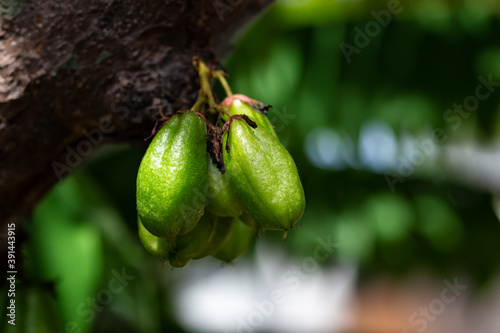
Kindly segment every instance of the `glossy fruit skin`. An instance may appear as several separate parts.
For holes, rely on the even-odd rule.
[[[233,224],[228,237],[226,241],[220,249],[220,250],[213,255],[214,257],[227,263],[230,263],[245,252],[249,247],[255,237],[256,231],[237,218]]]
[[[252,121],[256,122],[258,126],[262,126],[268,130],[277,138],[277,135],[274,128],[265,114],[255,111],[254,111],[250,105],[244,102],[239,99],[235,99],[229,108],[229,112],[233,115],[242,114],[248,116]]]
[[[217,167],[207,155],[207,203],[206,210],[215,215],[225,217],[236,217],[241,215],[243,211],[243,207],[233,190],[226,174],[222,174]]]
[[[194,259],[200,259],[208,256],[214,254],[220,250],[225,243],[229,236],[231,229],[233,225],[236,220],[234,217],[216,217],[217,220],[215,228],[214,234],[207,247],[204,251],[195,257]]]
[[[204,121],[195,113],[190,111],[173,115],[157,133],[147,150],[140,165],[137,180],[137,206],[138,214],[145,228],[154,235],[171,241],[179,234],[183,234],[193,229],[203,214],[206,199],[198,199],[204,192],[207,177],[206,150],[206,129]]]
[[[223,148],[228,142],[230,149],[229,154],[224,148],[223,155],[228,177],[231,185],[246,210],[258,223],[261,229],[280,230],[278,229],[289,230],[301,217],[305,208],[305,196],[295,163],[288,152],[271,132],[261,126],[253,129],[243,119],[234,119],[230,125],[229,134],[225,131],[223,139]]]
[[[164,259],[168,259],[169,255],[168,245],[165,239],[156,236],[150,233],[143,225],[140,219],[138,217],[138,232],[141,242],[146,250],[150,253],[154,255]]]
[[[194,229],[187,233],[176,237],[174,246],[170,254],[169,261],[172,266],[177,268],[184,267],[191,260],[197,257],[207,249],[215,233],[217,222],[217,217],[209,213],[205,213],[197,224]]]

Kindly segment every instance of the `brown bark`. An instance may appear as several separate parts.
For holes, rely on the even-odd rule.
[[[192,56],[197,55],[209,62],[215,63],[222,50],[227,49],[229,39],[233,33],[258,14],[272,0],[230,0],[142,1],[120,0],[99,1],[81,0],[29,0],[24,3],[17,0],[11,2],[19,6],[12,15],[0,17],[0,221],[2,226],[31,211],[36,202],[60,179],[72,171],[100,144],[107,141],[139,142],[148,136],[160,110],[165,113],[190,106],[195,98],[198,87],[197,75],[192,66]]]

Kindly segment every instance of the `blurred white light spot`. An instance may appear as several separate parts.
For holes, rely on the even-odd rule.
[[[400,155],[398,159],[398,166],[400,167],[412,168],[414,171],[422,169],[426,167],[431,167],[436,158],[437,158],[440,147],[430,136],[422,136],[416,137],[407,133],[403,133],[401,137],[401,148]]]
[[[308,134],[305,140],[305,152],[311,162],[316,166],[324,169],[339,170],[349,166],[355,166],[354,147],[351,138],[343,138],[334,130],[330,128],[316,128]]]
[[[312,256],[302,260],[292,260],[276,246],[257,245],[256,263],[240,261],[234,266],[227,266],[222,269],[212,270],[203,277],[185,284],[176,290],[175,300],[177,316],[185,328],[194,332],[334,332],[344,330],[354,320],[350,314],[349,301],[354,293],[356,277],[356,267],[352,265],[338,266],[322,269],[317,262],[313,269],[303,262],[314,260]]]
[[[393,131],[390,126],[381,122],[372,121],[363,125],[360,132],[359,147],[359,153],[362,164],[367,168],[377,172],[384,172],[394,167],[396,163],[398,148],[398,144]]]
[[[182,290],[178,298],[178,302],[177,312],[179,317],[184,324],[191,329],[197,332],[220,332],[233,331],[237,324],[237,319],[252,311],[252,301],[255,296],[254,291],[257,287],[256,281],[252,281],[252,276],[247,269],[238,270],[233,267],[225,267],[224,269],[202,280],[194,282]]]

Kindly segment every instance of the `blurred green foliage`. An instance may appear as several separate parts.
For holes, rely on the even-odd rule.
[[[375,18],[369,12],[387,9],[387,1],[288,0],[279,2],[238,38],[225,63],[233,90],[274,105],[269,115],[280,137],[296,161],[306,193],[307,205],[300,230],[290,232],[287,244],[280,243],[281,233],[267,232],[259,241],[286,248],[297,258],[310,256],[317,243],[317,236],[331,235],[339,247],[331,261],[351,261],[359,263],[361,278],[381,273],[411,274],[417,270],[427,270],[438,276],[461,272],[482,284],[498,273],[500,254],[500,226],[491,206],[491,195],[478,188],[462,185],[437,163],[418,170],[392,190],[386,181],[385,171],[396,166],[391,161],[418,137],[427,137],[433,128],[442,128],[451,142],[491,142],[500,136],[499,91],[494,91],[455,131],[444,118],[445,111],[474,93],[480,75],[500,81],[500,5],[493,1],[402,1],[405,7],[385,28],[347,62],[340,48],[342,42],[353,44],[357,28],[362,29]],[[25,248],[30,275],[39,280],[56,282],[57,308],[63,323],[74,322],[83,331],[107,331],[107,325],[118,325],[121,332],[151,332],[167,328],[178,331],[169,301],[169,279],[176,279],[176,274],[163,275],[159,263],[142,249],[136,236],[135,177],[145,147],[105,147],[76,173],[57,186],[37,208],[28,231],[30,239]],[[77,312],[78,307],[107,287],[114,271],[125,267],[134,277],[134,283],[113,296],[115,300],[95,313],[95,319]],[[367,133],[366,152],[361,149],[362,136]]]

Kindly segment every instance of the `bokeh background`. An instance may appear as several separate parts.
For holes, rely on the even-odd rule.
[[[296,161],[306,194],[307,206],[300,229],[289,232],[288,242],[281,242],[282,232],[266,232],[235,265],[223,265],[211,258],[191,262],[187,268],[172,270],[142,248],[136,233],[135,178],[145,147],[104,145],[72,175],[59,184],[43,200],[25,226],[23,298],[18,319],[61,332],[314,332],[398,333],[421,332],[487,333],[500,332],[500,198],[500,33],[500,2],[493,0],[408,0],[394,1],[280,0],[236,37],[233,48],[223,60],[233,90],[273,105],[269,115],[279,136]],[[398,12],[384,16],[391,8]]]

